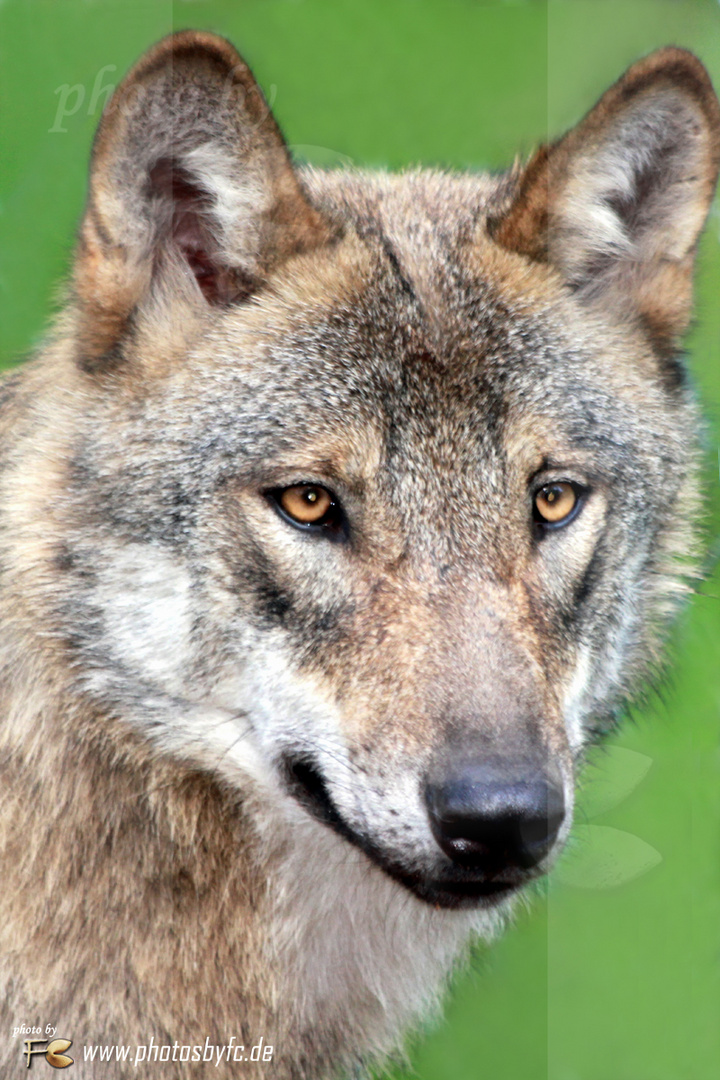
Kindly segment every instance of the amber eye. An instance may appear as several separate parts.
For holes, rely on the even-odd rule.
[[[341,541],[349,538],[349,524],[341,505],[332,492],[320,485],[309,483],[304,483],[266,491],[265,495],[285,521],[306,532],[318,534],[330,540]]]
[[[565,480],[544,485],[534,496],[534,518],[539,524],[553,526],[563,524],[570,520],[579,504],[579,492],[577,486]]]
[[[333,505],[333,498],[325,488],[314,485],[298,485],[282,490],[278,495],[278,502],[287,515],[296,522],[303,525],[318,524],[326,515]]]

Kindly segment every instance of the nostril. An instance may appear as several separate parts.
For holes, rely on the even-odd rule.
[[[455,863],[463,867],[491,873],[533,868],[546,856],[558,836],[565,814],[564,797],[561,789],[544,777],[536,774],[529,779],[509,778],[498,774],[497,769],[474,765],[426,786],[425,797],[432,831],[441,849]]]

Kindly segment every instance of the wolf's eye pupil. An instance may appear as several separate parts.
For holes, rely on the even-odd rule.
[[[279,503],[287,515],[299,524],[317,524],[321,522],[333,505],[333,497],[325,488],[313,485],[296,485],[285,489],[279,494]]]
[[[577,503],[577,495],[573,485],[568,482],[557,482],[543,486],[536,494],[534,503],[537,520],[550,524],[559,524],[571,515]]]

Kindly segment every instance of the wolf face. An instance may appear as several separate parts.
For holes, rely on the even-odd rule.
[[[247,800],[257,835],[298,836],[316,821],[419,900],[444,909],[473,908],[489,925],[517,888],[546,870],[571,827],[574,771],[583,748],[656,662],[664,626],[691,573],[698,500],[694,411],[676,349],[689,317],[693,251],[714,189],[720,157],[720,110],[704,69],[691,54],[667,48],[634,66],[573,132],[502,178],[414,171],[399,176],[293,170],[278,131],[247,68],[228,44],[206,34],[182,33],[161,43],[127,76],[98,132],[70,305],[43,360],[19,379],[5,409],[14,440],[5,465],[5,534],[13,538],[6,586],[8,657],[33,626],[49,627],[62,691],[107,720],[91,729],[97,741],[130,732],[167,759],[209,773]]]

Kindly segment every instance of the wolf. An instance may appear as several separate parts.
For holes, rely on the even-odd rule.
[[[694,255],[720,167],[720,106],[701,62],[672,46],[636,62],[571,132],[501,175],[297,169],[251,71],[225,39],[185,30],[152,47],[119,86],[102,117],[92,153],[89,190],[65,306],[38,355],[0,385],[0,935],[1,1027],[52,1024],[78,1078],[237,1076],[316,1080],[360,1075],[399,1050],[405,1033],[431,1013],[470,941],[495,938],[530,885],[554,863],[571,827],[574,783],[584,749],[660,662],[665,628],[696,574],[700,507],[698,421],[679,346],[690,317]],[[20,1040],[2,1039],[5,1076],[22,1065]],[[91,1045],[114,1044],[97,1065]]]

